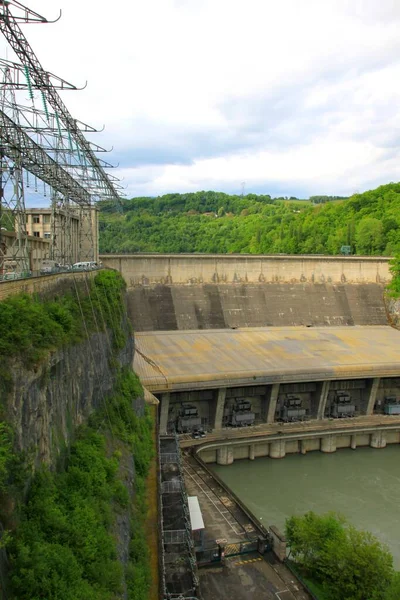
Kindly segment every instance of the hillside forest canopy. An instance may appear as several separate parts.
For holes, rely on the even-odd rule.
[[[169,194],[155,198],[139,197],[121,201],[120,206],[108,201],[100,202],[100,251],[104,253],[165,252],[178,253],[241,253],[262,254],[277,253],[300,254],[340,254],[342,246],[350,246],[352,255],[391,255],[400,253],[400,183],[391,183],[346,199],[326,196],[314,196],[308,201],[301,201],[294,198],[272,198],[268,195],[249,194],[241,196],[212,191],[181,194]]]

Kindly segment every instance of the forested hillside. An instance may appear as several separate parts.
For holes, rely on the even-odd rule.
[[[391,183],[344,200],[319,195],[314,203],[280,199],[273,199],[267,195],[233,196],[218,192],[201,192],[185,194],[170,194],[155,198],[135,198],[123,201],[119,208],[109,202],[100,203],[100,251],[107,253],[157,252],[256,253],[339,254],[343,245],[350,245],[353,254],[368,255],[389,255],[400,251],[400,184]]]

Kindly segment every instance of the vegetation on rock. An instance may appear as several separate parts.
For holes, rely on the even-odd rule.
[[[390,270],[392,275],[392,279],[388,285],[387,288],[390,296],[394,298],[400,298],[400,254],[390,261]]]
[[[120,597],[125,586],[129,600],[146,600],[150,583],[150,566],[145,531],[146,504],[145,481],[153,455],[152,420],[146,410],[142,417],[135,413],[134,400],[143,397],[143,390],[137,377],[129,368],[121,368],[117,359],[118,351],[126,346],[128,334],[123,294],[125,283],[119,272],[102,270],[93,279],[77,280],[71,292],[49,299],[20,294],[0,302],[0,396],[5,400],[18,365],[32,371],[47,360],[52,352],[87,340],[95,333],[106,330],[112,335],[109,362],[117,381],[112,394],[102,398],[101,408],[90,415],[89,421],[74,432],[74,443],[68,448],[61,448],[63,454],[56,469],[44,465],[34,473],[27,467],[29,460],[13,449],[13,430],[5,421],[0,421],[0,512],[2,523],[7,529],[3,531],[0,547],[6,547],[9,561],[8,597],[13,600],[38,600],[43,598],[57,600],[111,600]],[[130,524],[130,547],[127,565],[119,559],[115,528],[118,516],[122,511]],[[8,414],[4,400],[1,414]]]
[[[121,591],[122,581],[126,577],[130,600],[146,600],[150,581],[150,569],[143,523],[146,514],[145,495],[145,480],[153,453],[153,446],[151,436],[152,424],[150,416],[138,417],[132,407],[132,399],[144,393],[137,378],[130,370],[120,374],[115,392],[106,402],[103,409],[94,413],[88,424],[78,430],[76,440],[69,450],[63,469],[53,472],[45,468],[34,475],[26,500],[19,513],[19,523],[8,545],[10,564],[11,596],[14,600],[52,598],[56,600],[111,600]],[[122,508],[130,508],[132,535],[129,562],[124,574],[122,564],[117,560],[116,543],[111,531],[115,514]],[[131,507],[129,495],[118,474],[121,457],[124,452],[133,453],[135,468],[135,499]]]
[[[113,343],[116,348],[122,348],[125,343],[125,337],[121,326],[124,309],[122,293],[126,285],[121,275],[117,271],[105,270],[97,273],[94,280],[88,279],[87,285],[82,292],[78,287],[73,291],[49,300],[25,294],[10,296],[0,303],[0,364],[11,358],[19,358],[29,367],[46,357],[50,352],[68,344],[73,345],[85,339],[89,333],[107,328],[113,332]]]

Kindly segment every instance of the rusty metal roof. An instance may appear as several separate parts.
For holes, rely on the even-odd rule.
[[[386,376],[400,376],[400,332],[388,326],[310,328],[301,327],[271,328],[258,328],[156,332],[135,333],[136,354],[133,366],[144,386],[152,392],[191,390],[230,386],[256,385],[268,383],[310,381]]]

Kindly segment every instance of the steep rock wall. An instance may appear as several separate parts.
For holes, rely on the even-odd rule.
[[[107,333],[93,333],[88,340],[73,347],[67,347],[55,352],[34,371],[28,370],[18,361],[14,361],[11,370],[12,388],[7,398],[6,408],[7,420],[14,427],[16,450],[26,452],[35,465],[41,462],[54,463],[60,452],[72,439],[75,428],[86,420],[90,413],[100,406],[106,396],[112,392],[115,381],[115,372],[112,367],[116,360],[123,366],[131,366],[133,358],[133,338],[128,333],[128,325],[126,322],[127,342],[125,347],[116,357],[112,352]]]
[[[393,298],[386,296],[385,300],[388,318],[389,321],[392,326],[400,330],[400,298]]]

